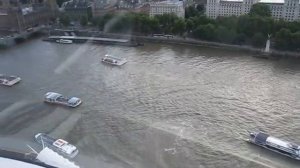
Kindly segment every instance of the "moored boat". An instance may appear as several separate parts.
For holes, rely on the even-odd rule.
[[[71,107],[75,107],[79,106],[82,102],[81,99],[80,99],[76,97],[70,97],[72,98],[65,97],[61,94],[53,92],[49,92],[45,94],[45,96],[44,101],[49,103],[65,105]]]
[[[0,85],[11,86],[21,81],[21,78],[16,76],[12,76],[4,75],[0,74]]]
[[[265,133],[261,132],[251,132],[249,136],[250,136],[250,138],[246,140],[251,143],[262,147],[281,154],[297,160],[300,160],[300,146],[293,143],[276,138],[269,135]]]
[[[39,133],[35,135],[35,140],[40,144],[44,146],[42,147],[47,147],[55,151],[56,152],[60,153],[62,155],[70,158],[74,158],[78,153],[79,152],[77,148],[73,145],[62,139],[57,139],[53,138],[46,134],[42,133]]]
[[[124,64],[128,61],[124,58],[117,58],[107,54],[108,55],[104,55],[106,56],[102,58],[102,62],[107,63],[113,65],[117,65],[119,66]]]
[[[72,44],[74,42],[71,40],[64,39],[60,39],[55,41],[58,43],[67,44]]]

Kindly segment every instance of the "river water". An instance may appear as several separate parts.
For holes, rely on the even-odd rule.
[[[82,167],[123,168],[173,168],[256,167],[299,167],[300,162],[288,158],[246,143],[247,131],[263,130],[275,136],[300,144],[300,61],[295,59],[260,59],[252,57],[251,53],[214,48],[174,45],[150,44],[137,48],[83,44],[63,45],[45,42],[36,39],[10,49],[0,52],[0,73],[21,76],[22,82],[12,87],[0,87],[0,147],[7,149],[28,152],[27,143],[37,148],[33,140],[34,133],[43,132],[68,140],[79,148],[80,154],[74,161]],[[43,103],[43,95],[49,91],[54,91],[69,96],[77,96],[83,100],[83,104],[75,109],[54,106]],[[113,67],[101,63],[100,58],[107,53],[127,58],[128,63],[121,67]]]

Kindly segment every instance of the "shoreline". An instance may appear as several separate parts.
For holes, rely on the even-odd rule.
[[[140,36],[133,35],[115,34],[105,33],[104,35],[116,38],[130,38],[136,41],[140,42],[157,43],[167,44],[186,45],[198,46],[211,47],[215,47],[227,49],[238,50],[252,52],[255,54],[252,56],[262,57],[260,58],[277,57],[287,57],[300,58],[300,53],[294,52],[282,51],[276,50],[272,50],[268,53],[263,52],[263,49],[257,48],[251,47],[253,46],[243,45],[236,45],[223,43],[206,41],[193,39],[191,38],[180,38],[176,37],[172,38],[160,37]]]
[[[240,50],[244,51],[253,52],[253,56],[261,58],[280,57],[285,57],[300,58],[300,53],[296,52],[283,51],[271,49],[270,53],[264,53],[262,48],[255,48],[251,46],[247,45],[239,45],[229,44],[217,42],[205,41],[191,38],[187,38],[177,37],[177,36],[166,38],[168,37],[154,37],[150,36],[134,35],[123,34],[111,33],[105,33],[97,31],[77,30],[72,31],[73,32],[79,36],[102,37],[108,38],[127,39],[135,42],[142,43],[157,43],[168,44],[185,45],[200,46],[211,47],[215,47],[236,50]],[[50,34],[54,33],[54,35],[58,35],[59,34],[63,35],[64,32],[69,32],[71,31],[69,30],[65,30],[61,29],[59,30],[55,30]]]
[[[267,59],[273,57],[283,57],[300,58],[300,52],[293,52],[277,50],[271,49],[270,53],[264,53],[262,48],[257,48],[247,45],[238,45],[207,41],[190,38],[176,37],[178,36],[170,37],[158,37],[139,35],[133,35],[113,33],[104,33],[99,31],[77,30],[57,29],[53,30],[50,29],[51,33],[49,34],[49,30],[43,31],[40,30],[38,31],[28,33],[28,34],[24,41],[27,41],[33,33],[38,33],[46,35],[62,35],[66,32],[74,32],[78,36],[101,37],[110,38],[123,39],[127,39],[132,42],[143,43],[158,43],[165,44],[186,45],[195,46],[214,47],[226,49],[236,50],[240,50],[250,52],[252,52],[254,57],[265,58]],[[18,44],[15,40],[21,37],[15,37],[14,40],[10,39],[9,45],[2,43],[0,49],[6,49],[14,46]]]

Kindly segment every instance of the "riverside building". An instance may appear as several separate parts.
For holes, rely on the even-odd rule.
[[[210,18],[215,18],[219,16],[233,16],[233,15],[237,16],[249,13],[250,10],[253,4],[260,3],[268,5],[271,11],[271,14],[274,19],[283,19],[287,21],[295,21],[300,19],[299,0],[207,0],[206,11],[206,15]]]
[[[161,2],[156,2],[150,3],[150,16],[160,15],[165,14],[170,14],[172,13],[178,16],[179,17],[184,18],[185,10],[184,11],[184,6],[182,1],[163,1]]]

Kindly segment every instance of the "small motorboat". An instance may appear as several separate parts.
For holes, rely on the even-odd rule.
[[[77,148],[73,145],[62,139],[57,139],[53,138],[48,135],[44,133],[39,133],[35,135],[35,141],[39,143],[41,146],[42,144],[44,148],[47,147],[55,151],[56,152],[60,153],[62,155],[70,158],[74,158],[79,152]]]
[[[58,43],[65,44],[71,44],[74,42],[71,40],[64,39],[60,39],[55,41]]]
[[[267,149],[281,154],[297,160],[300,160],[300,146],[293,143],[276,138],[268,135],[268,134],[261,132],[251,132],[249,136],[251,136],[246,141],[251,143],[262,147]]]
[[[112,65],[116,65],[119,66],[124,64],[128,61],[124,58],[117,58],[107,54],[108,55],[104,55],[106,56],[102,58],[102,62],[107,63]]]
[[[79,106],[82,102],[81,99],[80,99],[76,97],[70,97],[72,98],[65,97],[61,94],[53,92],[49,92],[45,94],[45,96],[44,101],[48,103],[59,104],[65,105],[71,107],[75,107]]]
[[[16,76],[12,76],[4,75],[0,74],[0,85],[9,86],[15,85],[17,83],[21,81],[21,78]]]

